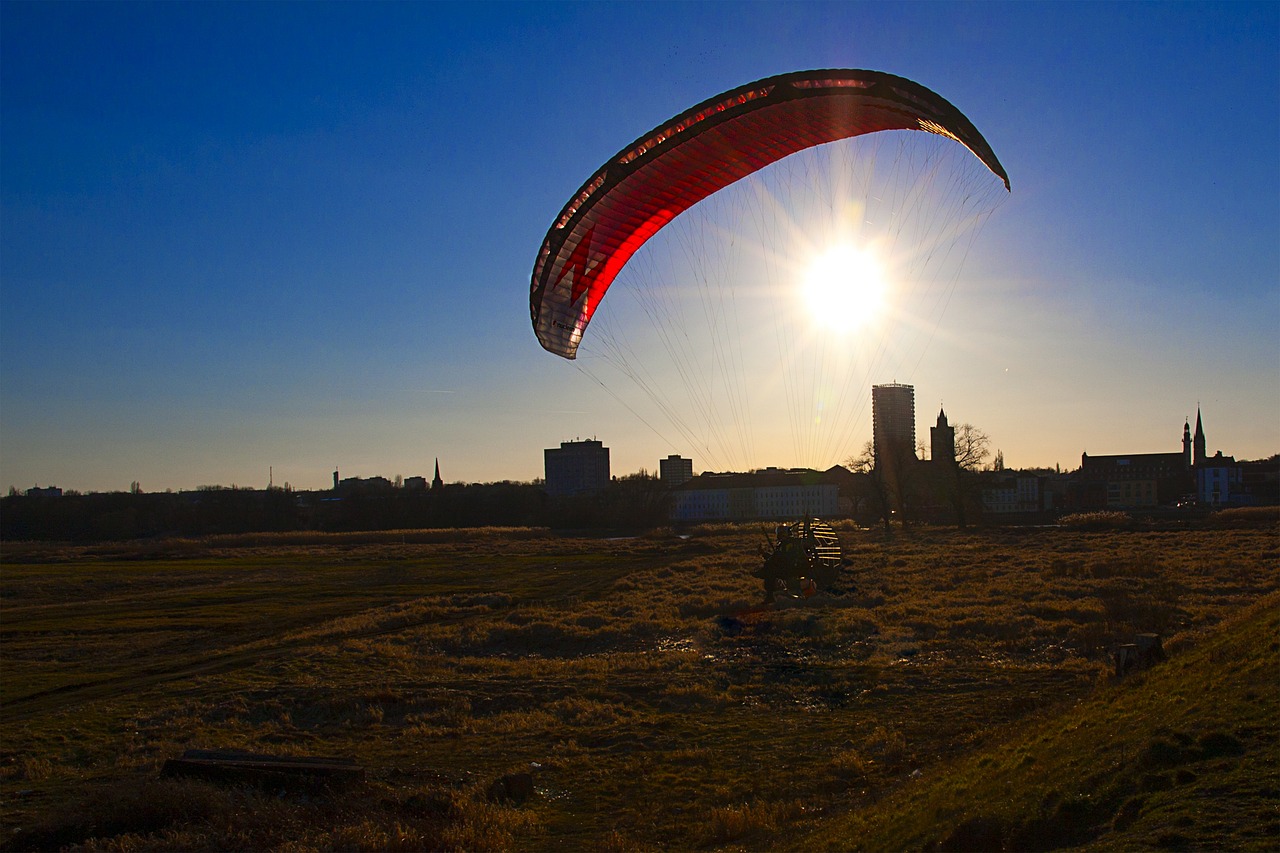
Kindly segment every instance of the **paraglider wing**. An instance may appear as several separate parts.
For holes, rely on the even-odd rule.
[[[574,358],[585,329],[608,288],[632,255],[667,223],[700,200],[786,156],[825,143],[883,130],[920,130],[954,139],[972,152],[1009,188],[1008,176],[982,135],[960,111],[929,89],[903,78],[875,71],[838,69],[790,73],[748,84],[701,103],[634,141],[603,165],[565,205],[543,241],[532,275],[530,305],[533,328],[544,349],[566,358]]]

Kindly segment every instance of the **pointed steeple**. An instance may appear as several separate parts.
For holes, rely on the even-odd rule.
[[[948,465],[955,465],[955,429],[949,426],[944,410],[940,408],[936,426],[930,428],[930,458],[935,462]]]
[[[435,469],[431,488],[435,490],[443,487],[442,478],[441,480],[438,458],[435,458]]]
[[[1201,465],[1207,460],[1206,445],[1206,440],[1203,428],[1199,405],[1197,408],[1197,421],[1195,429],[1193,444],[1194,453],[1193,460],[1194,465]]]

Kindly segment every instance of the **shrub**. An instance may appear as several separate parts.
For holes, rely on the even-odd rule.
[[[796,819],[803,811],[803,805],[799,802],[773,803],[757,802],[714,809],[710,814],[704,841],[704,846],[721,845],[753,835],[774,832],[781,822]]]
[[[837,753],[832,757],[829,766],[833,774],[839,779],[849,781],[861,781],[867,778],[874,764],[855,750],[847,749]]]
[[[1224,509],[1209,516],[1205,523],[1211,527],[1227,529],[1266,529],[1280,525],[1280,507],[1271,506],[1269,507],[1243,507]]]
[[[1064,527],[1077,530],[1100,531],[1129,529],[1133,524],[1133,518],[1126,513],[1115,511],[1094,511],[1096,512],[1078,513],[1065,516],[1060,519],[1060,524]]]
[[[898,769],[904,765],[908,758],[908,752],[906,740],[900,732],[895,729],[889,729],[878,725],[864,743],[864,748],[877,759],[879,763],[887,769],[894,770]]]

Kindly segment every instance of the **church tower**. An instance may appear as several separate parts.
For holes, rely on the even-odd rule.
[[[434,475],[431,486],[432,490],[437,490],[442,488],[443,484],[440,473],[438,458],[436,458]]]
[[[1194,455],[1193,459],[1194,465],[1198,466],[1204,463],[1207,459],[1206,446],[1206,441],[1201,418],[1200,410],[1198,405],[1197,410],[1197,423],[1195,428],[1194,441],[1193,445],[1194,449]]]
[[[1192,441],[1189,421],[1184,422],[1184,431],[1182,441],[1184,464],[1189,469],[1192,463]]]
[[[941,407],[936,426],[930,428],[930,436],[931,460],[935,462],[950,465],[955,465],[955,429],[949,425],[944,411]]]

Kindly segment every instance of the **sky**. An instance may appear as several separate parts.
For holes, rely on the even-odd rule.
[[[543,449],[585,436],[610,446],[614,474],[650,469],[671,452],[706,462],[567,362],[540,349],[528,321],[528,278],[545,232],[570,195],[616,150],[685,108],[730,88],[788,70],[839,67],[883,70],[923,83],[962,109],[995,148],[1013,188],[976,237],[931,342],[905,376],[857,375],[851,383],[911,382],[916,388],[918,433],[926,437],[937,405],[987,433],[1009,467],[1078,466],[1080,455],[1179,451],[1183,422],[1201,409],[1209,449],[1247,460],[1280,452],[1280,3],[846,3],[154,4],[0,3],[0,486],[159,491],[210,485],[328,487],[335,467],[345,476],[431,476],[436,458],[446,482],[526,481],[543,476]],[[757,447],[756,466],[795,464],[782,447]],[[868,410],[842,447],[855,451],[872,433]]]

